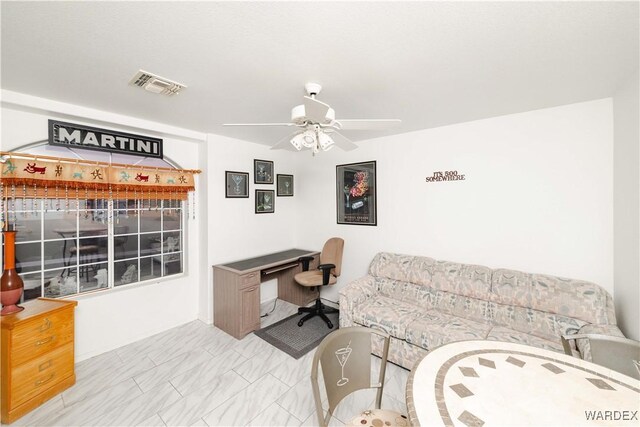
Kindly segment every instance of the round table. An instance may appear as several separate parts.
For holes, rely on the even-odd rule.
[[[640,381],[604,367],[564,354],[520,344],[493,341],[479,340],[447,344],[432,351],[416,364],[407,382],[406,393],[409,418],[413,426],[445,425],[452,426],[512,425],[524,426],[561,425],[638,425],[640,402]]]

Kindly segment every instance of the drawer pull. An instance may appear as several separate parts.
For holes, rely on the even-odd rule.
[[[51,342],[54,338],[55,340],[55,336],[51,336],[42,340],[37,341],[35,344],[37,346],[38,346]]]
[[[52,380],[55,375],[55,373],[51,373],[46,379],[39,380],[35,382],[35,386],[39,386],[44,384],[51,380]]]
[[[51,328],[52,322],[47,318],[46,317],[45,321],[44,325],[43,325],[39,328],[40,332],[44,332],[49,329]]]
[[[39,371],[43,371],[48,368],[52,366],[52,360],[49,360],[49,361],[42,363],[39,367]]]

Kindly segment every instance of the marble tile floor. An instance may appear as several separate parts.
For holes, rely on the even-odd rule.
[[[77,384],[15,422],[11,426],[283,426],[316,426],[317,422],[309,376],[314,350],[296,360],[252,334],[237,340],[211,325],[194,321],[76,364]],[[388,364],[382,406],[406,414],[405,387],[409,371],[392,364]],[[374,406],[375,390],[363,390],[348,397],[338,406],[330,425],[340,426],[364,410]],[[296,312],[297,307],[279,299],[274,311],[263,319],[262,326],[268,326]],[[272,311],[273,302],[263,304],[262,313]],[[381,360],[372,356],[372,369],[378,369]]]

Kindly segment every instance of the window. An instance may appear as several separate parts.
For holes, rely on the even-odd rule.
[[[0,152],[2,175],[0,199],[3,203],[2,215],[16,232],[16,268],[24,282],[23,301],[45,296],[53,298],[124,286],[182,273],[184,268],[185,221],[187,217],[189,194],[195,190],[195,175],[201,171],[183,169],[166,157],[159,159],[47,145],[45,140],[19,148],[16,152]]]
[[[133,281],[142,281],[174,274],[181,273],[183,260],[182,251],[182,215],[181,202],[168,200],[160,201],[146,201],[147,205],[143,202],[131,200],[119,200],[114,215],[114,269],[115,275],[114,286],[124,285]]]
[[[7,201],[10,212],[15,212],[16,242],[16,266],[24,282],[24,300],[40,297],[60,297],[141,282],[182,273],[183,269],[183,234],[182,202],[177,200],[131,200],[47,199],[17,199]]]

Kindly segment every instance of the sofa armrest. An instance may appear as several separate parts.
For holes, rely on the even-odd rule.
[[[578,331],[577,335],[601,335],[624,338],[624,335],[616,325],[606,324],[586,324]],[[581,339],[576,337],[575,341],[577,349],[584,360],[592,361],[591,354],[590,343],[588,339]],[[567,338],[571,337],[570,334]]]
[[[585,324],[578,332],[578,334],[592,334],[605,335],[617,337],[624,337],[624,335],[618,327],[617,325],[607,324],[598,325],[596,324]]]
[[[373,276],[367,275],[367,276],[354,280],[348,284],[339,291],[340,322],[340,326],[343,327],[353,326],[353,310],[355,306],[363,302],[375,294],[377,294],[377,290]]]

